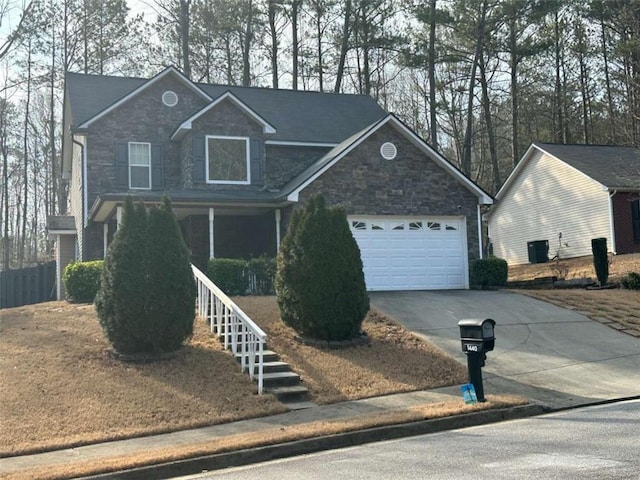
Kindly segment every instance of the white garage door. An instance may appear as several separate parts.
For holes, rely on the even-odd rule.
[[[364,269],[367,290],[420,290],[443,289],[464,289],[467,285],[466,233],[463,218],[439,218],[357,217],[348,217],[351,230],[360,248]]]

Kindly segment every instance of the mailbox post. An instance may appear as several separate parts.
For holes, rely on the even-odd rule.
[[[462,351],[467,355],[467,359],[469,378],[469,382],[473,384],[478,401],[481,402],[487,401],[484,396],[481,368],[485,365],[486,352],[494,350],[495,338],[494,329],[495,325],[495,321],[491,319],[463,319],[458,322],[460,333]]]

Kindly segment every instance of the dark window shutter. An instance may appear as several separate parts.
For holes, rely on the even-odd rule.
[[[250,144],[250,159],[251,179],[251,183],[255,185],[264,185],[265,172],[264,145],[263,141],[260,139],[251,139]]]
[[[206,179],[206,174],[205,165],[206,161],[205,142],[205,137],[202,135],[194,135],[192,147],[193,149],[193,158],[194,166],[193,179],[194,183],[205,183]]]
[[[128,173],[129,173],[128,150],[128,144],[125,143],[121,144],[116,144],[116,185],[120,187],[128,188],[129,184]]]
[[[632,224],[634,241],[637,243],[640,243],[640,200],[636,199],[631,203],[632,215]]]
[[[164,171],[163,146],[159,144],[151,144],[151,167],[152,189],[155,190],[162,190],[164,187]]]

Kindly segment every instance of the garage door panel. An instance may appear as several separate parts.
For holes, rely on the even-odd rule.
[[[466,251],[461,220],[454,219],[434,218],[411,219],[394,217],[358,218],[354,217],[350,219],[352,232],[361,250],[366,283],[368,290],[449,289],[466,287]]]

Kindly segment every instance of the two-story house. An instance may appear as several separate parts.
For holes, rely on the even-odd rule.
[[[353,234],[361,249],[367,285],[370,290],[468,288],[468,260],[481,256],[480,205],[492,203],[492,198],[392,114],[387,113],[369,96],[214,85],[194,83],[171,66],[149,79],[67,73],[64,108],[63,176],[70,181],[70,216],[50,218],[50,233],[57,237],[60,272],[73,252],[78,260],[102,259],[121,219],[123,201],[127,196],[151,204],[168,194],[196,266],[214,257],[275,256],[293,208],[314,194],[322,192],[328,203],[344,205]]]

